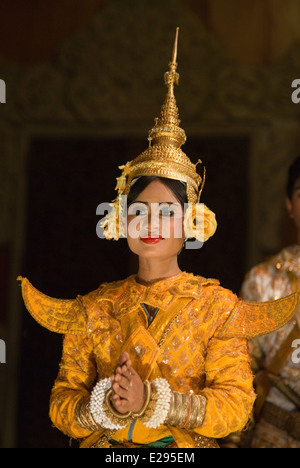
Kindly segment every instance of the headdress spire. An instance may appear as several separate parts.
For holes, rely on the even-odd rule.
[[[172,145],[179,149],[186,140],[186,135],[184,130],[179,127],[180,122],[178,110],[174,93],[174,85],[179,83],[179,75],[177,72],[177,65],[178,37],[179,29],[177,26],[172,55],[172,59],[169,63],[169,71],[166,72],[164,76],[164,80],[167,87],[167,94],[161,109],[160,116],[155,119],[155,126],[150,131],[148,137],[150,144],[161,144]]]
[[[176,30],[175,39],[173,48],[172,59],[170,63],[169,61],[169,72],[165,72],[165,82],[168,87],[170,93],[174,95],[174,84],[178,84],[179,80],[179,75],[176,71],[178,65],[177,60],[178,43],[178,39],[179,27],[177,27]]]

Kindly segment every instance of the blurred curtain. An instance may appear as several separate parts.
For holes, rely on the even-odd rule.
[[[300,17],[300,0],[228,0],[224,1],[214,0],[186,0],[185,2],[201,19],[204,25],[214,33],[222,43],[228,55],[232,58],[239,61],[259,65],[276,61],[286,53],[292,45],[300,39],[300,31],[299,27]]]

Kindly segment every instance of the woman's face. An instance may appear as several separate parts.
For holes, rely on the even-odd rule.
[[[127,239],[130,250],[141,257],[148,258],[164,258],[176,256],[181,249],[184,241],[183,220],[184,210],[171,190],[159,181],[155,180],[148,185],[128,208],[127,223]]]

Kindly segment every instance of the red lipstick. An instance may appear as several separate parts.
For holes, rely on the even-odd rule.
[[[163,237],[159,235],[149,235],[147,236],[141,237],[141,239],[144,243],[149,244],[156,244],[163,240]]]

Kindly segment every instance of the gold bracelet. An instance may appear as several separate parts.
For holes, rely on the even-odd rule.
[[[182,393],[181,396],[182,400],[181,406],[179,409],[179,414],[180,418],[179,419],[179,423],[177,427],[182,427],[185,423],[187,419],[190,406],[189,395]]]
[[[196,418],[194,427],[200,427],[203,423],[206,413],[206,409],[207,401],[205,396],[201,395],[195,395],[194,397],[198,402],[198,408],[196,412]]]
[[[175,393],[177,392],[172,392],[170,403],[170,407],[168,415],[168,423],[169,423],[175,419],[173,418],[176,418],[177,411],[178,407],[179,406],[175,404],[175,400],[176,396]],[[169,424],[172,425],[174,424]]]
[[[183,400],[183,394],[182,394],[178,392],[172,392],[173,399],[172,397],[171,401],[170,408],[167,421],[167,425],[177,427],[181,425],[182,418]]]
[[[206,411],[206,397],[199,395],[190,395],[182,393],[174,392],[173,394],[166,424],[170,426],[183,428],[188,430],[199,427],[203,424],[204,419]]]
[[[90,411],[89,406],[89,398],[85,398],[81,400],[80,400],[76,407],[75,412],[75,419],[78,424],[84,429],[91,431],[96,431],[101,429],[95,421]]]
[[[185,422],[181,428],[185,428],[187,425],[190,419],[191,415],[192,403],[192,399],[190,394],[188,395],[189,401],[189,407],[187,417]]]
[[[139,412],[133,412],[132,415],[135,418],[143,416],[150,402],[151,396],[151,385],[147,379],[144,383],[145,396],[145,400],[143,405]]]

